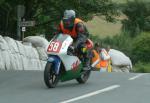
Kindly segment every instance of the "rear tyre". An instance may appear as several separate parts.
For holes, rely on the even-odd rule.
[[[76,79],[78,83],[82,84],[86,83],[86,82],[88,79],[91,73],[91,71],[89,70],[84,70],[86,71],[82,71],[82,73],[80,77],[78,78],[76,78]]]
[[[44,76],[44,81],[47,87],[50,88],[55,88],[59,80],[59,76],[55,73],[54,68],[54,64],[52,63],[47,62],[46,67],[45,65]]]

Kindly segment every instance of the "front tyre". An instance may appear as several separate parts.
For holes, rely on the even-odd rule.
[[[77,82],[81,84],[86,83],[86,82],[88,79],[90,75],[91,71],[89,70],[84,70],[86,71],[82,71],[82,73],[80,77],[75,79],[77,80]]]
[[[45,65],[44,76],[44,81],[47,87],[50,88],[55,88],[59,80],[59,76],[55,73],[54,68],[54,64],[52,63],[47,62],[46,67]]]

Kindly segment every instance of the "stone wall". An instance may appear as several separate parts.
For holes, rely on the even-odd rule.
[[[44,70],[45,65],[46,63],[47,55],[45,51],[45,48],[47,47],[42,47],[38,46],[34,47],[33,48],[32,43],[28,42],[29,43],[23,43],[20,41],[13,40],[12,38],[8,37],[2,37],[0,34],[0,70]]]

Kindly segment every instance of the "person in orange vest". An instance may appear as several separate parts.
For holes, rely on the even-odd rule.
[[[75,46],[73,47],[75,47],[75,51],[80,55],[82,55],[78,57],[83,60],[81,61],[83,61],[85,65],[84,65],[86,70],[91,69],[90,66],[90,51],[85,48],[92,48],[93,44],[91,43],[93,42],[88,39],[89,35],[89,33],[85,25],[84,26],[84,22],[81,19],[77,18],[76,19],[76,14],[74,10],[65,10],[63,18],[60,23],[59,25],[58,32],[59,33],[61,33],[69,35],[73,38]],[[79,57],[83,57],[85,59],[83,59]]]
[[[100,59],[101,57],[100,66],[100,72],[106,72],[107,70],[110,58],[110,57],[107,51],[103,48],[101,48],[100,53]]]
[[[100,47],[99,49],[99,43],[95,43],[94,48],[92,51],[92,68],[93,66],[94,70],[98,70],[99,72],[100,68],[100,58],[99,51]]]

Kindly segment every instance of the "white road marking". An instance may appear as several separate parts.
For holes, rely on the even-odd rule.
[[[73,98],[65,101],[59,102],[62,103],[68,103],[76,101],[82,99],[90,97],[98,94],[112,90],[117,88],[121,86],[119,85],[114,85],[110,86],[106,88],[99,90],[97,90],[93,92],[80,96]]]
[[[144,75],[145,74],[139,74],[135,76],[128,79],[129,80],[134,80]]]

